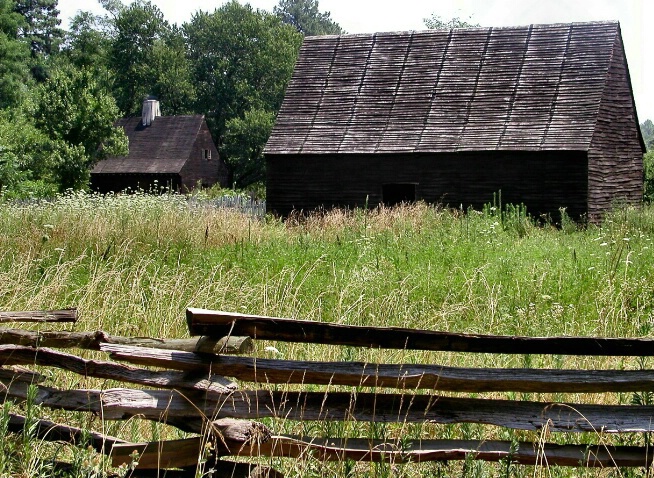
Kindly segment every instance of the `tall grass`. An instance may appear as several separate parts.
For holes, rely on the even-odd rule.
[[[411,327],[463,332],[544,336],[563,335],[651,336],[654,325],[654,207],[618,210],[608,216],[602,225],[580,228],[568,222],[561,227],[537,225],[520,208],[461,212],[420,204],[389,209],[333,211],[283,221],[269,217],[261,220],[176,195],[94,196],[75,194],[38,204],[4,204],[0,209],[0,308],[6,310],[44,309],[77,306],[82,320],[71,328],[86,331],[98,328],[120,335],[186,337],[184,310],[190,306],[360,325],[367,324]],[[636,359],[496,356],[398,351],[361,350],[339,347],[275,344],[281,356],[294,359],[440,363],[463,366],[606,367],[639,368]],[[342,423],[303,424],[289,421],[269,421],[275,432],[321,435],[403,437],[414,439],[463,434],[471,438],[538,439],[528,433],[486,429],[480,426],[400,425],[383,427],[378,424]],[[464,476],[525,476],[536,472],[515,466],[478,464],[401,466],[346,463],[323,465],[308,459],[303,464],[284,462],[281,468],[307,476],[362,475],[371,476],[448,476],[455,472]],[[133,439],[149,432],[130,423],[102,424],[111,433]],[[628,403],[632,397],[589,397],[569,395],[566,400],[607,400]],[[553,469],[546,476],[573,476],[572,472]],[[57,386],[81,386],[79,377]],[[80,414],[80,425],[99,427]],[[269,356],[262,345],[257,353]],[[545,395],[533,398],[560,400]]]

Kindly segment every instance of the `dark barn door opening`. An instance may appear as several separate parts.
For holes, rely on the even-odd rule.
[[[411,203],[416,201],[416,195],[417,183],[394,183],[390,184],[386,184],[382,185],[382,201],[384,205],[390,207],[395,206],[401,203]]]

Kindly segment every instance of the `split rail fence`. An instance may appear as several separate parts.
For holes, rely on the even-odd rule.
[[[279,472],[267,466],[224,460],[231,457],[312,457],[319,460],[387,461],[397,464],[471,459],[490,461],[506,460],[525,465],[592,467],[651,467],[652,453],[647,446],[606,446],[605,434],[654,432],[654,406],[548,402],[443,395],[439,392],[465,392],[586,393],[590,394],[654,392],[654,370],[579,370],[508,368],[463,368],[429,364],[394,364],[266,359],[246,356],[254,351],[254,340],[325,344],[388,349],[504,354],[538,354],[653,357],[654,340],[647,338],[558,337],[546,338],[476,335],[399,328],[351,326],[302,320],[255,316],[190,308],[186,313],[191,339],[157,339],[120,337],[101,332],[34,331],[0,327],[0,400],[26,401],[29,387],[36,387],[36,404],[53,409],[90,412],[106,420],[140,419],[163,422],[194,434],[191,438],[136,444],[114,437],[41,420],[36,432],[43,439],[87,444],[110,456],[114,466],[138,462],[131,476],[144,476],[167,469],[166,476],[194,476],[198,463],[207,457],[216,476],[281,476]],[[560,445],[543,440],[528,442],[447,439],[377,440],[364,436],[358,438],[279,435],[258,420],[266,418],[305,421],[351,421],[383,423],[473,423],[540,432],[588,432],[582,444]],[[40,384],[45,377],[25,366],[47,366],[90,377],[113,380],[148,388],[79,389],[65,390]],[[0,312],[0,322],[27,321],[76,321],[76,310],[49,312]],[[112,360],[91,360],[57,350],[63,348],[98,350],[107,353]],[[296,391],[263,389],[262,384],[297,384]],[[11,415],[10,431],[20,431],[26,422],[23,416]]]

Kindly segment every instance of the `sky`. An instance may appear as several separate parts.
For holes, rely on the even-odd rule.
[[[620,20],[621,28],[640,123],[648,119],[654,120],[654,57],[651,50],[646,49],[646,34],[648,27],[654,29],[654,0],[438,0],[434,1],[416,0],[402,0],[397,2],[374,0],[319,0],[320,11],[329,11],[333,20],[349,33],[367,33],[391,31],[421,30],[425,28],[422,20],[434,13],[446,20],[456,17],[483,26],[513,26],[544,23],[561,23],[610,20]],[[189,20],[197,10],[212,11],[226,2],[219,0],[151,0],[152,4],[157,5],[170,23],[181,24]],[[79,10],[102,13],[102,6],[92,0],[58,0],[62,27],[67,28],[68,20]],[[271,11],[280,0],[238,0],[242,3],[249,3],[255,8]],[[121,0],[128,5],[130,0]]]

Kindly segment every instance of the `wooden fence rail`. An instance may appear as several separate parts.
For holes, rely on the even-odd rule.
[[[541,338],[480,336],[433,331],[377,327],[358,327],[194,309],[187,309],[189,331],[204,337],[187,339],[120,338],[103,332],[32,331],[0,328],[0,400],[20,402],[32,396],[36,404],[58,410],[93,413],[105,420],[141,419],[162,422],[195,435],[187,439],[138,443],[41,420],[37,429],[40,439],[82,443],[82,437],[98,451],[110,455],[113,465],[128,464],[138,455],[138,463],[133,476],[150,476],[148,470],[167,469],[166,476],[190,476],[201,461],[215,469],[214,476],[281,476],[272,468],[225,461],[225,457],[278,457],[406,463],[475,459],[489,461],[508,460],[518,464],[596,467],[651,467],[652,453],[646,447],[606,445],[609,433],[654,433],[654,405],[618,405],[461,396],[460,393],[504,392],[597,394],[654,391],[654,370],[567,370],[512,368],[462,368],[432,364],[397,364],[288,360],[235,356],[253,352],[255,339],[356,346],[494,353],[528,353],[617,356],[654,355],[654,340],[572,337]],[[379,423],[481,424],[535,432],[545,438],[532,442],[490,441],[431,438],[409,440],[281,435],[256,420],[265,418],[286,421],[349,421]],[[87,377],[135,385],[140,388],[62,389],[50,385],[44,376],[25,367],[48,367]],[[559,445],[544,440],[552,432],[584,433],[581,444]],[[109,355],[110,361],[84,358],[55,348],[96,350]],[[9,431],[20,431],[26,420],[12,414]],[[446,396],[440,392],[457,392],[457,396]]]
[[[253,352],[253,340],[249,337],[242,337],[232,336],[215,339],[210,337],[204,337],[188,339],[165,339],[141,337],[126,337],[111,335],[103,331],[87,332],[45,331],[37,331],[18,329],[0,328],[0,344],[9,344],[36,347],[69,348],[92,350],[100,350],[100,344],[120,344],[181,351],[227,354],[245,354]]]
[[[113,359],[140,365],[161,367],[183,371],[201,370],[214,371],[243,381],[278,384],[306,384],[387,387],[411,390],[424,389],[475,393],[497,391],[508,391],[534,393],[588,393],[654,391],[654,370],[592,370],[472,368],[463,368],[438,365],[406,364],[375,364],[359,362],[332,362],[267,359],[218,355],[209,356],[186,352],[107,344],[101,344],[100,349],[111,354]]]
[[[63,310],[39,311],[0,311],[0,323],[11,322],[77,322],[77,309],[65,309]]]
[[[478,335],[388,327],[357,326],[301,320],[250,315],[193,308],[188,308],[187,320],[191,334],[212,336],[243,335],[258,339],[292,342],[410,350],[517,354],[621,356],[654,356],[654,338],[634,339],[591,337],[531,337]]]

